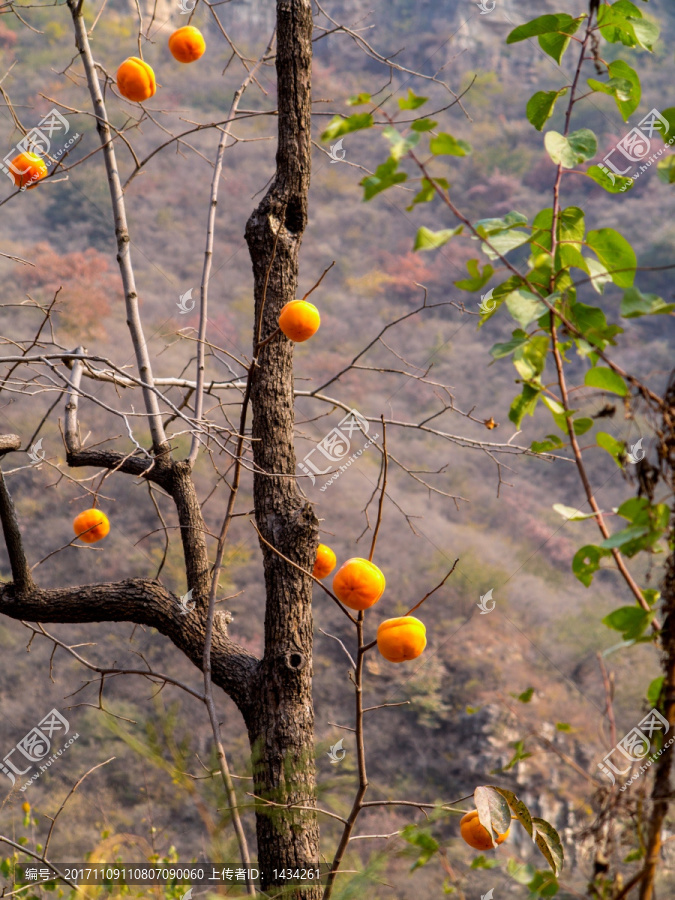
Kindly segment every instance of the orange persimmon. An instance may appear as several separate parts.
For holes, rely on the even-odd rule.
[[[134,102],[142,102],[152,97],[156,91],[156,83],[153,69],[145,62],[137,57],[129,57],[119,66],[116,78],[118,90],[123,97]]]
[[[388,619],[381,623],[377,631],[377,642],[378,650],[384,658],[393,663],[399,663],[417,658],[424,650],[426,646],[426,629],[424,623],[412,615]]]
[[[170,52],[177,61],[187,64],[197,60],[205,53],[205,41],[203,35],[196,27],[187,25],[180,28],[173,32],[169,38],[168,44]]]
[[[94,543],[104,538],[110,532],[110,524],[108,518],[101,510],[92,508],[82,512],[73,520],[73,528],[76,535],[81,540],[86,543]]]
[[[480,822],[477,809],[474,809],[463,816],[460,822],[460,832],[462,837],[467,844],[475,849],[484,851],[502,843],[506,840],[510,831],[510,827],[505,833],[501,834],[495,833],[494,840],[487,830]]]
[[[17,187],[31,189],[36,186],[37,182],[43,178],[48,174],[48,168],[42,157],[32,152],[26,151],[18,155],[11,161],[10,166],[12,177]]]
[[[377,603],[384,591],[386,584],[384,575],[378,567],[368,560],[361,558],[351,558],[342,565],[334,577],[333,584],[333,590],[337,597],[345,606],[358,611],[364,610]]]
[[[292,342],[304,342],[314,335],[320,326],[320,316],[317,308],[312,304],[306,301],[296,299],[285,304],[280,313],[278,323],[281,330]]]
[[[323,544],[319,544],[317,551],[317,555],[313,570],[313,574],[316,578],[321,579],[325,578],[334,570],[337,561],[336,556],[332,549]]]

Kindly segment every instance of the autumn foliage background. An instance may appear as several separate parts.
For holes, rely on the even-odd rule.
[[[599,619],[618,604],[616,576],[599,574],[588,592],[570,574],[581,525],[561,523],[551,504],[582,499],[570,464],[526,458],[511,461],[498,497],[496,467],[487,455],[401,429],[390,429],[390,451],[454,498],[430,495],[394,465],[378,554],[389,585],[381,617],[401,615],[460,558],[457,573],[424,612],[429,648],[420,660],[403,668],[368,660],[368,703],[409,699],[409,706],[379,712],[367,731],[373,782],[425,800],[460,797],[497,778],[560,831],[566,843],[569,881],[583,885],[589,852],[581,834],[589,813],[587,782],[535,737],[539,734],[588,772],[610,747],[602,722],[605,695],[595,654],[616,640]],[[5,754],[51,707],[68,705],[80,738],[54,769],[29,789],[35,810],[48,812],[83,770],[110,756],[117,757],[71,803],[68,827],[53,837],[52,858],[82,859],[104,834],[133,834],[132,845],[166,851],[173,844],[184,861],[200,853],[237,858],[218,785],[188,777],[210,758],[211,734],[202,710],[169,690],[152,699],[146,685],[122,678],[108,687],[106,705],[122,719],[97,712],[96,684],[65,701],[85,678],[74,662],[58,654],[50,681],[50,646],[38,644],[27,654],[22,626],[5,619],[0,624],[0,646],[8,663],[0,668],[0,746]],[[449,176],[471,218],[540,209],[553,167],[523,111],[534,88],[558,88],[561,79],[548,58],[525,47],[505,48],[504,37],[524,16],[516,3],[503,0],[492,15],[480,16],[472,3],[399,1],[374,7],[372,40],[382,52],[405,48],[398,60],[427,72],[441,68],[456,91],[475,80],[464,101],[471,121],[455,108],[448,115],[449,130],[473,144],[472,157],[451,160]],[[301,254],[301,287],[308,289],[332,259],[337,263],[316,296],[323,326],[309,344],[296,347],[296,388],[321,384],[348,362],[385,323],[420,304],[423,283],[431,300],[474,301],[453,288],[471,254],[451,245],[426,255],[411,253],[413,238],[426,213],[406,210],[412,197],[402,190],[362,204],[359,165],[373,168],[372,135],[349,135],[345,163],[333,164],[319,145],[315,150],[308,229]],[[51,322],[62,345],[117,356],[128,344],[104,171],[97,155],[64,178],[13,198],[0,212],[2,251],[32,260],[34,268],[0,259],[3,333],[25,336],[58,291]],[[178,296],[199,284],[216,131],[207,130],[189,137],[191,148],[170,146],[141,169],[127,190],[132,249],[147,332],[158,376],[179,374],[193,357],[197,312],[179,315]],[[448,432],[505,441],[513,433],[506,416],[515,389],[509,368],[490,365],[489,346],[509,334],[508,323],[494,319],[478,334],[474,319],[448,308],[411,318],[368,355],[366,365],[401,369],[401,359],[453,387],[458,407],[501,424],[493,431],[458,416],[447,416]],[[241,141],[225,154],[211,289],[211,340],[226,352],[248,353],[252,320],[250,264],[243,237],[244,223],[273,170],[274,120],[252,118],[234,129]],[[114,526],[103,547],[67,549],[37,569],[44,586],[154,574],[163,556],[164,539],[145,485],[115,474],[106,480],[100,501]],[[67,10],[30,8],[35,33],[10,16],[0,18],[1,75],[16,63],[4,84],[30,126],[57,101],[87,108],[84,86],[60,75],[74,52]],[[183,130],[190,122],[222,118],[238,82],[232,70],[221,76],[228,54],[222,37],[203,11],[197,18],[209,48],[197,67],[173,66],[165,44],[170,31],[182,23],[177,6],[145,54],[156,69],[161,122]],[[71,519],[85,505],[82,490],[45,464],[24,469],[10,479],[32,562],[71,540]],[[596,221],[629,231],[643,265],[664,266],[672,256],[675,234],[656,173],[649,173],[628,196],[609,195],[579,178],[578,197],[590,198]],[[315,689],[320,790],[339,810],[356,778],[349,735],[344,763],[333,767],[325,751],[342,735],[331,723],[345,721],[352,706],[346,667],[336,643],[316,634]],[[377,479],[380,457],[370,451],[324,493],[307,485],[325,537],[341,560],[367,551],[363,511]],[[314,43],[315,138],[351,94],[380,87],[388,72],[337,35]],[[261,651],[263,592],[256,534],[244,518],[234,525],[222,584],[237,641],[255,652]],[[361,412],[411,421],[436,403],[433,387],[395,375],[353,370],[332,392]],[[121,625],[97,627],[103,645],[89,649],[92,659],[132,663],[132,646],[159,668],[189,682],[196,670],[152,630]],[[646,377],[663,378],[672,365],[673,322],[641,320],[619,363]],[[615,673],[618,732],[631,728],[657,666],[653,652],[637,648]],[[135,23],[128,7],[112,2],[96,29],[95,52],[109,73],[135,48]],[[661,61],[672,54],[675,11],[665,0],[649,5],[664,27],[659,52],[640,56],[644,111],[659,105],[669,82]],[[225,4],[221,15],[251,57],[261,52],[271,32],[273,4]],[[402,840],[388,845],[386,876],[406,898],[437,890],[444,873],[429,867],[410,875],[409,848]],[[22,397],[5,390],[0,397],[2,427],[28,439],[57,395]],[[298,459],[339,422],[338,415],[301,398],[297,401]],[[600,136],[602,156],[628,129],[609,100],[585,107],[586,124]],[[248,746],[231,701],[218,692],[234,772],[245,777]],[[119,434],[100,409],[82,404],[82,433]],[[179,544],[171,544],[162,577],[180,595],[184,590]],[[167,137],[147,121],[132,137],[141,158]],[[340,628],[339,612],[315,591],[316,624],[329,632]],[[392,89],[416,88],[440,107],[449,97],[438,84],[411,82],[398,74]],[[42,432],[47,459],[63,465],[65,454],[54,418]],[[92,117],[76,116],[79,158],[98,145]],[[605,428],[619,438],[638,436],[619,401]],[[669,272],[651,272],[642,288],[673,298]],[[624,488],[618,473],[598,490],[599,503],[609,509]],[[23,815],[15,799],[0,811],[3,829],[19,828]],[[332,6],[338,18],[357,18],[368,5],[357,0]],[[521,443],[541,438],[544,419],[525,420]],[[202,498],[211,490],[212,470],[202,459],[196,475]],[[448,842],[451,865],[469,866],[466,846]],[[398,815],[383,810],[376,827],[385,834],[400,826]],[[475,603],[492,588],[495,612],[481,617]],[[223,510],[217,492],[204,508],[213,525]],[[514,828],[509,851],[526,854],[525,833]],[[18,136],[5,116],[2,133],[6,153]],[[271,102],[251,90],[245,105],[260,109]],[[111,103],[113,123],[121,126],[129,111]],[[231,374],[212,360],[210,374],[225,379]],[[261,84],[273,94],[272,76],[263,74]],[[133,161],[119,149],[126,176]],[[610,289],[599,304],[618,302]],[[536,12],[556,11],[547,0]],[[535,687],[527,703],[516,698]],[[494,870],[490,885],[506,878]]]

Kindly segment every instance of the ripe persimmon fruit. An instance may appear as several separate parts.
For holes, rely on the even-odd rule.
[[[342,565],[334,577],[333,584],[333,592],[343,604],[351,609],[361,611],[366,609],[377,603],[384,591],[386,584],[384,575],[379,568],[367,559],[359,558],[351,558]]]
[[[156,91],[156,83],[153,69],[145,62],[137,57],[129,57],[119,66],[116,77],[117,85],[120,94],[132,102],[142,102],[152,97]]]
[[[378,650],[384,658],[393,663],[399,663],[417,658],[421,655],[427,645],[426,634],[426,628],[423,622],[413,616],[405,616],[401,617],[388,619],[381,623],[377,631],[377,642]]]
[[[19,154],[11,161],[10,166],[12,177],[17,187],[31,189],[35,187],[38,181],[45,177],[48,173],[48,168],[42,157],[32,152],[27,151]]]
[[[502,843],[508,838],[510,828],[503,834],[496,834],[494,838],[488,833],[488,830],[480,823],[477,808],[464,815],[460,821],[460,832],[462,837],[467,844],[475,849],[484,851]]]
[[[94,543],[105,537],[110,532],[110,524],[108,518],[101,510],[92,508],[82,512],[73,520],[73,528],[76,535],[81,540],[86,543]]]
[[[336,556],[332,549],[323,544],[319,544],[317,551],[317,555],[313,570],[313,574],[316,578],[321,579],[325,578],[334,570],[337,561]]]
[[[320,326],[320,316],[317,308],[307,301],[295,299],[285,304],[280,313],[278,323],[281,330],[289,339],[295,342],[304,342],[314,335]]]
[[[206,48],[204,37],[196,27],[187,25],[180,28],[173,32],[169,38],[168,44],[170,52],[177,61],[187,64],[198,60],[204,53]]]

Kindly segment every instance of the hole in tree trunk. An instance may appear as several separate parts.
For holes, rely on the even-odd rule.
[[[305,659],[304,655],[298,652],[291,652],[286,655],[286,661],[289,668],[296,670],[300,670],[304,667],[305,663]]]

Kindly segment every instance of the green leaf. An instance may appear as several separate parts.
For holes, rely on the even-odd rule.
[[[497,311],[503,303],[505,298],[514,288],[522,283],[522,279],[517,276],[512,276],[501,284],[481,296],[481,303],[483,303],[478,328],[482,327]]]
[[[648,537],[650,533],[650,528],[646,525],[632,525],[621,530],[603,541],[600,545],[606,549],[620,549],[624,555],[631,557],[636,554],[639,550],[644,549],[646,545],[643,539]]]
[[[526,110],[527,118],[538,131],[542,130],[546,122],[552,115],[558,98],[567,93],[567,88],[563,88],[557,91],[540,91],[535,93],[530,99],[527,104]]]
[[[598,307],[594,307],[579,303],[573,303],[569,311],[569,318],[581,333],[586,341],[603,350],[608,344],[615,345],[614,337],[624,331],[620,326],[608,325],[603,311]]]
[[[654,612],[645,610],[636,606],[625,606],[617,609],[602,619],[603,624],[614,630],[621,632],[623,640],[637,640],[644,632],[654,617]]]
[[[517,349],[527,343],[530,337],[527,332],[517,329],[512,332],[512,339],[504,343],[497,343],[491,348],[490,353],[495,359],[503,358],[511,354]]]
[[[666,120],[668,126],[663,126],[660,122],[655,133],[658,134],[662,139],[666,145],[668,140],[667,136],[672,137],[675,132],[675,107],[670,107],[660,111],[660,115]]]
[[[352,96],[347,100],[347,105],[352,106],[357,106],[367,104],[371,102],[371,95],[362,91],[361,93]]]
[[[410,125],[411,129],[417,132],[426,132],[434,129],[438,125],[438,121],[428,118],[423,118],[417,120]]]
[[[573,420],[573,429],[576,435],[581,436],[590,430],[593,426],[593,420],[588,417],[581,417]]]
[[[664,676],[660,676],[651,681],[648,687],[646,694],[647,701],[651,708],[658,708],[662,690],[665,679]]]
[[[538,36],[538,42],[543,51],[550,56],[560,65],[563,56],[570,42],[570,38],[567,33],[562,32],[557,34],[546,34]],[[576,31],[576,24],[573,30]]]
[[[515,398],[510,406],[509,417],[510,421],[519,428],[525,415],[533,415],[538,400],[542,392],[528,384],[523,385],[522,393]]]
[[[471,863],[470,868],[475,870],[478,869],[484,869],[491,870],[499,865],[498,861],[494,859],[488,859],[482,853],[480,855],[474,858]]]
[[[482,237],[517,226],[522,226],[527,225],[527,217],[523,214],[517,211],[512,211],[502,218],[489,218],[478,220],[475,224],[476,229]]]
[[[519,42],[534,36],[538,36],[542,34],[554,33],[574,26],[574,31],[578,27],[580,20],[576,20],[567,14],[555,14],[551,15],[544,15],[537,18],[517,27],[509,33],[505,42],[508,44]]]
[[[505,302],[511,316],[524,328],[548,310],[540,299],[530,292],[520,287],[518,290],[513,291],[506,296]]]
[[[597,366],[588,370],[583,383],[587,386],[596,388],[616,394],[619,396],[625,396],[629,393],[625,382],[622,377],[609,368]]]
[[[390,142],[391,146],[390,157],[399,162],[419,141],[421,134],[414,132],[405,137],[399,133],[396,129],[391,126],[386,126],[382,131],[383,136]]]
[[[572,732],[573,730],[572,726],[568,723],[564,722],[557,722],[555,727],[557,731],[568,733]]]
[[[511,745],[514,749],[514,753],[511,759],[500,769],[494,770],[494,772],[505,772],[510,770],[521,761],[533,756],[530,752],[525,751],[523,739],[518,741],[511,742]]]
[[[486,264],[481,272],[478,259],[471,259],[467,261],[467,268],[470,278],[456,281],[453,284],[460,289],[471,292],[476,292],[486,285],[494,272],[493,268],[490,264]]]
[[[513,361],[516,369],[523,381],[530,381],[538,379],[545,370],[549,343],[549,336],[537,336],[531,338],[528,342],[515,348]]]
[[[412,204],[407,209],[408,211],[414,208],[414,205],[425,202],[430,202],[436,195],[436,190],[433,182],[426,178],[422,178],[421,183],[421,189],[415,197]]]
[[[533,696],[535,691],[534,687],[529,687],[523,692],[517,695],[512,694],[517,700],[525,704],[530,702]]]
[[[564,864],[564,850],[557,831],[546,821],[537,817],[533,817],[532,822],[536,829],[536,835],[535,840],[539,849],[549,864],[556,877],[561,872]]]
[[[583,16],[575,19],[566,14],[554,14],[541,16],[514,29],[507,37],[507,43],[515,43],[537,35],[541,48],[559,64],[570,40],[570,35],[574,34],[578,28]]]
[[[675,183],[675,154],[670,154],[657,162],[657,176],[662,183],[669,184]]]
[[[578,550],[573,559],[572,564],[572,572],[585,587],[589,587],[592,582],[595,572],[599,569],[602,558],[611,556],[611,551],[607,549],[594,545],[585,545]]]
[[[511,811],[524,827],[530,837],[533,836],[532,818],[526,805],[512,792],[504,788],[495,786],[489,786],[505,798]]]
[[[598,230],[589,232],[587,236],[587,243],[607,269],[616,285],[627,288],[633,285],[637,263],[636,255],[631,245],[620,233],[610,228],[603,228]]]
[[[625,122],[635,111],[639,105],[641,97],[641,87],[638,75],[624,60],[617,60],[609,64],[608,70],[609,78],[608,82],[601,82],[595,79],[588,79],[588,83],[592,90],[614,96],[618,108]]]
[[[592,158],[597,152],[597,140],[593,132],[588,129],[583,128],[571,133],[567,137],[555,131],[550,131],[546,133],[544,141],[546,149],[550,157],[555,164],[560,164],[565,168],[572,169],[576,165]]]
[[[528,242],[531,239],[528,233],[518,229],[509,229],[504,231],[500,231],[489,236],[490,247],[486,242],[481,245],[481,249],[489,259],[498,259],[500,255],[505,255],[514,249]]]
[[[419,108],[427,102],[428,98],[417,95],[410,89],[408,89],[408,97],[405,99],[401,98],[398,102],[399,108],[402,110],[413,110]]]
[[[493,788],[485,786],[479,786],[474,791],[474,799],[479,816],[479,820],[490,836],[494,834],[503,834],[510,828],[511,816],[509,805],[501,794]]]
[[[517,883],[525,885],[530,883],[535,874],[535,870],[533,866],[529,864],[522,864],[512,856],[507,862],[507,872]]]
[[[650,606],[654,606],[655,603],[659,600],[661,595],[659,590],[651,589],[642,589],[641,592],[645,600]]]
[[[621,441],[616,440],[613,436],[605,432],[598,432],[596,438],[598,446],[605,450],[615,461],[617,465],[621,465],[621,459],[625,452],[625,444]]]
[[[560,449],[564,447],[564,444],[558,435],[547,435],[547,440],[539,442],[533,441],[530,447],[531,450],[537,453],[542,453],[549,452],[555,449]]]
[[[586,261],[591,279],[591,285],[596,292],[600,294],[604,293],[604,288],[607,283],[611,283],[611,277],[602,263],[594,257],[587,257]]]
[[[655,22],[644,19],[638,20],[631,20],[635,36],[639,45],[652,53],[655,44],[658,39],[660,32],[660,26]]]
[[[576,508],[557,503],[553,505],[552,509],[568,521],[581,521],[594,517],[594,513],[585,514]]]
[[[416,825],[411,824],[403,828],[400,833],[401,837],[419,850],[418,858],[414,863],[410,871],[414,871],[429,862],[429,861],[439,849],[439,845],[429,832]]]
[[[431,139],[429,146],[430,152],[434,155],[443,155],[464,156],[472,152],[471,146],[465,141],[456,139],[451,135],[447,133],[441,133]]]
[[[402,183],[407,180],[407,173],[397,171],[398,167],[398,163],[396,159],[390,157],[386,162],[378,166],[374,174],[364,178],[360,183],[364,188],[364,200],[367,201],[379,193],[387,189],[396,184]]]
[[[462,232],[464,225],[460,225],[453,229],[445,229],[435,232],[423,226],[418,229],[413,250],[416,251],[427,251],[436,249],[444,245],[454,236]]]
[[[592,165],[586,170],[584,174],[593,180],[607,192],[615,194],[621,192],[625,192],[633,187],[634,179],[615,174],[605,167],[601,165]]]
[[[639,289],[632,287],[624,293],[620,309],[621,315],[625,318],[631,318],[646,315],[667,314],[675,310],[675,304],[668,304],[660,297],[651,293],[643,294]]]
[[[568,207],[560,212],[558,219],[558,240],[565,242],[572,243],[576,249],[580,249],[585,233],[585,222],[584,213],[582,209],[578,207]]]
[[[374,122],[373,117],[371,113],[357,113],[347,118],[337,115],[330,121],[327,127],[321,135],[321,141],[329,141],[341,136],[352,132],[369,128],[373,126]]]
[[[555,263],[556,269],[574,266],[587,271],[587,261],[580,253],[585,232],[585,220],[583,210],[577,207],[568,207],[559,213],[557,229],[558,245],[556,252]]]
[[[531,897],[537,897],[546,898],[555,896],[559,889],[558,881],[552,873],[545,871],[537,870],[534,876],[528,885]]]
[[[641,85],[638,73],[624,61],[619,59],[609,64],[608,68],[611,81],[615,79],[621,80],[628,83],[631,86],[627,92],[627,96],[622,95],[621,89],[617,88],[615,99],[620,112],[625,122],[635,112],[639,105],[641,98]]]

